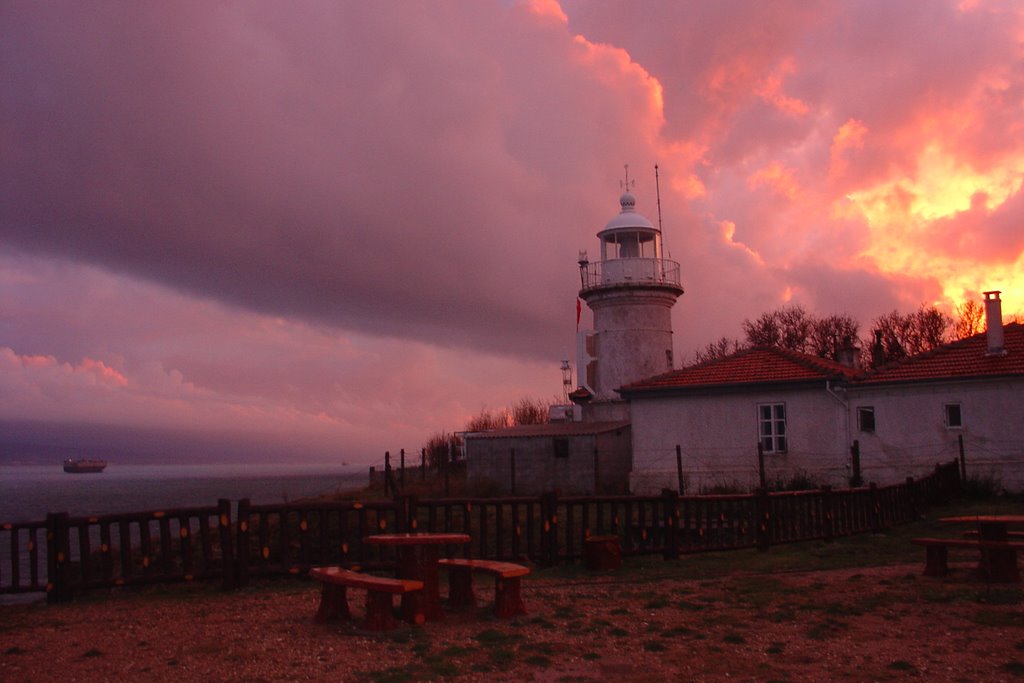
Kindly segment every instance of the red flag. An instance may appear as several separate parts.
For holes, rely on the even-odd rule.
[[[577,333],[579,330],[579,326],[581,314],[581,300],[577,297],[576,308],[576,315]]]

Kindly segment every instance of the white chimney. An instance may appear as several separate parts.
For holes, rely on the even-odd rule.
[[[984,296],[987,333],[987,356],[1001,356],[1006,354],[1004,347],[1004,335],[1002,323],[1000,291],[985,291]]]

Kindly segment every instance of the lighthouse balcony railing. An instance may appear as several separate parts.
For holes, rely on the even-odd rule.
[[[659,258],[621,258],[611,260],[580,264],[582,288],[587,289],[627,284],[653,284],[680,287],[680,265],[675,261]]]

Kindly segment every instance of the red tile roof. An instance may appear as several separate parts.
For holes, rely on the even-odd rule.
[[[952,379],[985,378],[1024,375],[1024,325],[1014,323],[1003,326],[1005,355],[987,356],[987,333],[981,333],[965,339],[945,345],[890,366],[884,367],[870,373],[856,384],[872,384],[933,381]]]
[[[850,380],[860,374],[856,369],[836,362],[805,354],[774,347],[756,347],[739,351],[731,355],[627,385],[619,389],[623,395],[647,392],[699,389],[724,386],[804,383],[831,380]]]
[[[774,347],[757,347],[740,351],[731,355],[627,385],[619,390],[624,395],[663,391],[682,391],[699,389],[804,383],[829,380],[833,381],[844,380],[851,386],[1024,375],[1024,325],[1015,323],[1003,326],[1005,355],[987,356],[987,335],[983,333],[945,345],[898,363],[865,373],[832,361]]]

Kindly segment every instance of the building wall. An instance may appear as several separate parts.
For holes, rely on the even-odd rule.
[[[849,475],[849,439],[846,426],[847,409],[837,398],[820,387],[815,389],[771,390],[746,393],[713,394],[634,398],[631,402],[634,465],[630,478],[631,492],[638,494],[658,493],[662,488],[677,489],[676,445],[680,445],[685,493],[694,494],[718,486],[752,488],[757,486],[759,479],[757,451],[758,437],[758,405],[764,403],[785,403],[787,415],[787,453],[765,455],[767,481],[785,480],[805,471],[820,482],[837,486],[846,485]]]
[[[594,435],[491,438],[467,438],[467,475],[470,486],[485,490],[490,489],[506,493],[511,491],[511,451],[515,448],[516,493],[530,495],[558,489],[564,494],[603,493],[626,493],[630,468],[630,431],[627,427],[620,430]],[[555,438],[564,438],[568,444],[568,457],[558,457],[555,453]],[[595,486],[595,446],[597,450],[597,468],[600,482]]]
[[[885,484],[899,482],[940,462],[947,462],[959,456],[958,436],[963,436],[967,474],[995,477],[1008,491],[1024,491],[1024,437],[1021,430],[1024,425],[1024,380],[931,383],[900,387],[861,387],[849,392],[851,436],[859,441],[861,466],[865,480]],[[945,425],[945,405],[960,403],[963,426],[959,430]],[[875,429],[873,433],[861,431],[858,419],[858,407],[874,407]]]

